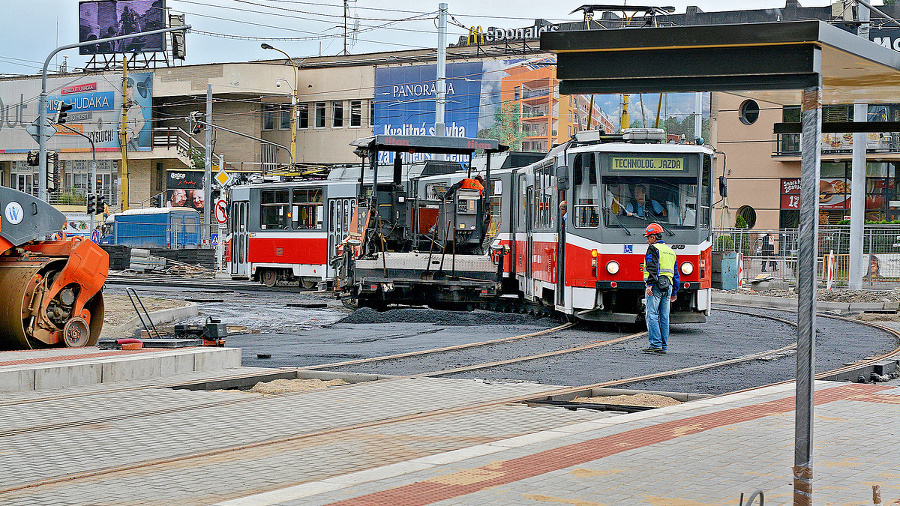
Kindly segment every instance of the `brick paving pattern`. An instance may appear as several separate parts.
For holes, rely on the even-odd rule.
[[[231,391],[192,391],[161,388],[167,384],[205,377],[209,373],[191,373],[175,377],[47,391],[17,392],[0,397],[0,501],[4,505],[64,504],[309,505],[415,504],[472,505],[548,503],[581,505],[644,504],[726,505],[758,488],[765,492],[767,504],[789,504],[792,499],[791,468],[793,461],[794,415],[793,385],[781,385],[644,412],[623,414],[488,402],[544,392],[554,387],[527,383],[506,384],[442,378],[396,378],[299,393],[268,396]],[[871,504],[871,485],[881,485],[885,505],[900,501],[900,434],[897,422],[900,387],[817,382],[813,487],[815,504]],[[228,374],[249,372],[245,367]]]

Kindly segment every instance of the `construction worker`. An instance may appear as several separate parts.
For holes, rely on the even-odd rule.
[[[451,186],[446,192],[444,196],[444,200],[449,200],[455,193],[457,189],[475,189],[479,190],[480,195],[484,196],[484,180],[479,174],[474,178],[465,178]]]
[[[675,253],[662,239],[663,228],[657,223],[652,223],[646,228],[645,235],[648,245],[644,263],[644,273],[646,304],[646,310],[645,317],[648,330],[649,347],[641,351],[648,353],[667,354],[667,341],[669,334],[669,321],[670,305],[677,299],[676,295],[680,280],[677,270],[677,257]]]

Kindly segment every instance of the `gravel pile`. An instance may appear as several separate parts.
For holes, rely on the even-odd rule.
[[[575,397],[572,402],[621,405],[626,406],[636,406],[659,407],[669,406],[681,404],[681,402],[670,397],[654,394],[643,394],[610,396],[590,397]]]
[[[427,323],[450,326],[471,326],[489,324],[506,325],[536,323],[542,319],[528,315],[500,313],[481,311],[463,312],[427,309],[401,308],[380,312],[370,308],[361,308],[335,323],[352,324],[407,323]]]
[[[258,383],[247,392],[253,393],[260,393],[266,395],[272,395],[286,393],[306,391],[328,388],[327,387],[348,384],[344,380],[338,379],[325,381],[317,379],[296,379],[292,380],[282,379],[279,379],[268,382],[262,382]]]
[[[856,290],[840,289],[828,291],[820,288],[817,292],[817,300],[827,302],[862,303],[871,303],[894,302],[900,301],[900,289],[884,291]],[[796,298],[797,294],[794,289],[773,289],[756,291],[752,290],[741,289],[728,291],[722,290],[714,290],[714,292],[789,298]]]

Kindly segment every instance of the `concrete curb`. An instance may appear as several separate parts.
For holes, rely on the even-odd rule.
[[[773,307],[786,310],[796,311],[798,303],[796,298],[788,298],[715,292],[712,295],[712,302],[717,303],[732,304],[753,307]],[[866,311],[898,311],[899,302],[868,303],[854,303],[817,301],[816,306],[817,311],[826,311],[841,314],[859,313]]]
[[[149,312],[150,318],[154,325],[167,323],[199,315],[199,307],[197,303],[192,302],[182,307]],[[143,328],[140,318],[137,316],[125,323],[113,326],[106,326],[102,329],[100,338],[118,338],[131,337],[135,331]]]

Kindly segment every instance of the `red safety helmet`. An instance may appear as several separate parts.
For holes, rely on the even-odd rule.
[[[661,226],[657,223],[651,223],[646,229],[644,236],[646,237],[651,235],[662,234],[663,230]]]

